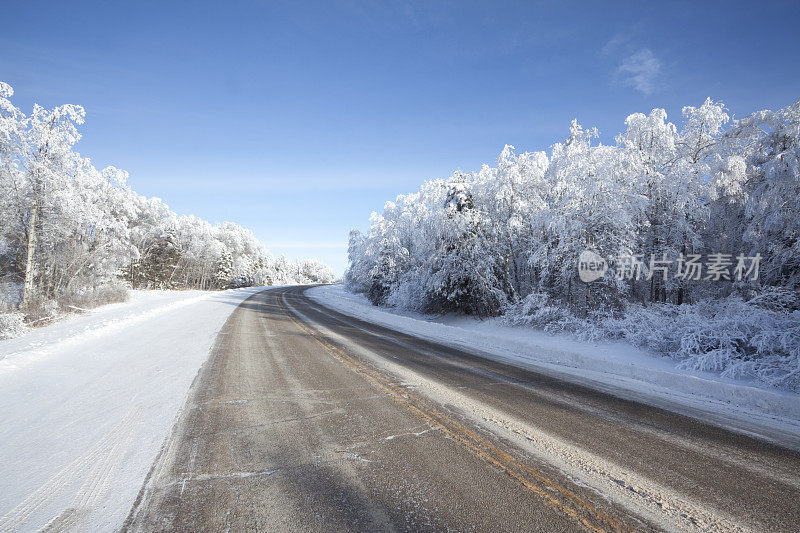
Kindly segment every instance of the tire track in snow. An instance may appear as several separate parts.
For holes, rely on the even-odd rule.
[[[41,509],[69,489],[69,484],[76,478],[80,479],[86,471],[86,479],[76,493],[70,506],[64,509],[43,528],[48,529],[63,530],[75,525],[82,517],[89,513],[100,498],[108,489],[111,475],[132,441],[135,427],[141,413],[141,408],[129,410],[121,421],[87,450],[57,473],[0,519],[0,532],[15,531],[28,522]]]
[[[133,431],[127,431],[117,441],[104,459],[96,464],[74,498],[71,505],[63,510],[42,529],[42,531],[65,531],[76,525],[82,518],[90,514],[103,495],[109,490],[111,478],[116,466],[120,464],[125,452],[129,447],[133,439]],[[139,410],[135,411],[135,417],[138,418]]]

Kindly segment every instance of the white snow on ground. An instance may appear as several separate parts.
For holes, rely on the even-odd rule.
[[[347,315],[421,338],[461,349],[472,353],[588,385],[624,397],[663,407],[739,431],[754,434],[794,448],[800,448],[800,395],[741,380],[727,379],[712,373],[677,369],[675,361],[623,343],[589,343],[562,336],[550,335],[530,328],[509,326],[494,320],[480,320],[465,316],[449,315],[438,317],[374,306],[363,296],[350,293],[339,284],[311,288],[305,294],[324,306]]]
[[[216,292],[184,291],[136,291],[129,302],[113,304],[0,343],[0,531],[35,531],[49,524],[80,530],[114,530],[123,523],[185,400],[192,381],[205,360],[221,326],[240,302],[264,288],[250,288]]]

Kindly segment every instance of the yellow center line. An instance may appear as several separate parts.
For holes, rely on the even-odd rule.
[[[405,406],[432,426],[441,427],[444,432],[479,458],[499,468],[550,505],[578,522],[588,530],[596,532],[611,531],[630,531],[631,529],[618,519],[610,515],[525,463],[519,461],[509,454],[422,401],[380,373],[366,366],[336,347],[307,325],[294,316],[285,303],[285,294],[275,294],[276,305],[285,311],[286,315],[300,328],[332,355],[399,403]],[[553,492],[560,494],[566,501],[553,496]]]

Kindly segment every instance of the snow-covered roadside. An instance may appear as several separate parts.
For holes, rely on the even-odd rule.
[[[304,293],[317,303],[347,315],[409,334],[519,366],[525,367],[613,393],[621,397],[638,400],[710,421],[738,431],[751,433],[800,449],[800,395],[749,382],[723,378],[713,373],[679,370],[674,360],[658,356],[625,343],[591,343],[548,334],[527,328],[504,325],[495,320],[481,320],[460,316],[432,317],[399,310],[375,307],[363,296],[347,292],[341,284],[315,287]]]
[[[54,347],[63,348],[66,342],[78,341],[92,335],[104,335],[115,329],[120,329],[159,313],[207,297],[211,293],[203,291],[132,290],[128,301],[101,306],[85,313],[66,315],[46,327],[34,328],[15,338],[0,341],[0,371],[5,368],[28,364],[37,358],[45,355]],[[17,360],[17,354],[26,356]]]
[[[264,288],[249,288],[220,292],[136,291],[129,302],[113,304],[0,343],[0,531],[38,530],[53,520],[79,530],[114,530],[123,523],[157,454],[172,427],[193,380],[204,361],[221,326],[240,302]]]

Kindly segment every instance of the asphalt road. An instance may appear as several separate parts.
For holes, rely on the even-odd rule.
[[[498,531],[719,530],[800,531],[800,453],[679,415],[425,341],[338,314],[306,299],[300,287],[267,290],[250,298],[233,312],[196,380],[170,441],[159,457],[124,528],[129,530],[280,531],[377,531],[416,530]]]

